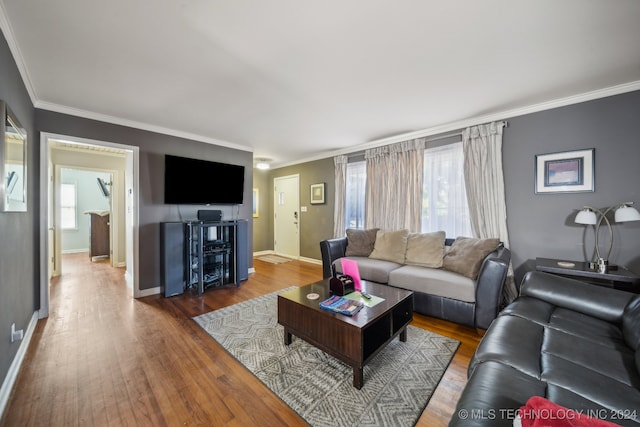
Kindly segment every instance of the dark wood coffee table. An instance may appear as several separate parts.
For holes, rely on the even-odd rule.
[[[413,319],[413,292],[392,287],[363,281],[363,289],[370,294],[385,299],[373,307],[364,307],[354,316],[347,316],[320,309],[319,303],[330,297],[329,286],[329,279],[325,279],[278,295],[278,323],[284,327],[284,344],[290,345],[293,334],[353,367],[353,385],[359,390],[363,384],[363,366],[399,334],[400,341],[406,342],[406,327]],[[316,293],[320,295],[315,301],[307,298],[309,293]]]

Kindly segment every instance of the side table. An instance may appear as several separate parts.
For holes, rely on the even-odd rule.
[[[595,285],[604,286],[636,293],[640,293],[640,275],[634,273],[622,266],[620,266],[606,273],[600,273],[596,270],[590,269],[587,262],[570,261],[547,258],[536,258],[536,270],[562,276],[578,279]],[[573,266],[568,265],[573,263]]]

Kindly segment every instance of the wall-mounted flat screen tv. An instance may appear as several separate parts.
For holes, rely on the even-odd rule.
[[[210,204],[237,205],[243,203],[245,166],[228,164],[169,155],[165,155],[165,171],[164,204]]]

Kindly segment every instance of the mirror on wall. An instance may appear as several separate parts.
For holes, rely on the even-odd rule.
[[[0,128],[0,176],[2,179],[0,203],[0,210],[6,212],[22,212],[27,211],[27,160],[26,156],[27,150],[27,133],[18,120],[4,101],[0,101],[0,112],[2,120]]]

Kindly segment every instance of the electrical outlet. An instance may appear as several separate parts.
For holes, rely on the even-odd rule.
[[[307,206],[301,206],[301,212],[307,212]]]
[[[11,342],[19,341],[23,339],[23,331],[22,329],[18,330],[15,329],[15,324],[14,322],[11,326]]]

